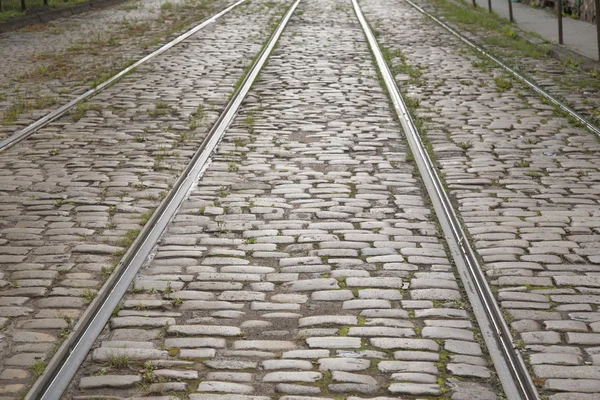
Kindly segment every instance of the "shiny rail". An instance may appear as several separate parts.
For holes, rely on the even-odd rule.
[[[104,89],[110,86],[146,62],[170,49],[179,43],[187,39],[238,6],[247,0],[240,0],[209,18],[161,47],[155,51],[147,55],[130,66],[124,69],[98,85],[82,94],[68,103],[49,113],[43,117],[7,138],[0,142],[0,153],[26,139],[37,131],[64,115],[79,104],[95,95]]]
[[[235,93],[169,194],[163,201],[118,265],[116,270],[99,292],[97,297],[90,305],[75,327],[73,332],[60,348],[50,362],[43,375],[39,378],[26,396],[25,400],[54,400],[60,398],[74,376],[130,285],[140,268],[152,255],[152,251],[166,228],[177,212],[182,202],[187,198],[192,187],[202,175],[210,163],[210,158],[231,123],[234,119],[245,97],[268,59],[278,40],[301,0],[295,0],[259,54],[239,88]]]
[[[356,0],[352,0],[355,12],[363,29],[392,102],[406,135],[410,147],[439,221],[475,315],[505,393],[509,400],[539,400],[539,395],[525,364],[515,346],[510,332],[474,253],[431,159],[427,153],[421,138],[376,40]]]

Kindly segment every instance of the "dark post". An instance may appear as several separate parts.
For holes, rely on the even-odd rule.
[[[600,14],[599,16],[600,10],[600,0],[596,0],[595,3],[596,18],[597,34],[597,43],[598,47],[599,61],[600,59]]]
[[[44,0],[43,2],[46,7],[48,4],[48,0]]]
[[[509,16],[509,18],[510,22],[514,22],[513,14],[512,1],[513,0],[508,0]]]
[[[476,0],[472,0],[473,6],[475,8],[477,8]],[[0,0],[0,4],[1,4],[1,0]]]
[[[492,11],[492,7],[491,0],[488,0],[488,9],[491,14]]]
[[[563,34],[562,15],[562,11],[563,7],[562,4],[562,0],[558,0],[557,5],[558,3],[558,28],[559,44],[563,44]]]
[[[26,7],[25,0],[21,0],[21,10],[24,11],[26,10]]]
[[[2,0],[0,0],[0,12],[3,12],[3,5]]]

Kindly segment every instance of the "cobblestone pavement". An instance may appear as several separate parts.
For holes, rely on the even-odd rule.
[[[70,389],[72,398],[148,396],[179,392],[191,399],[236,399],[387,398],[410,398],[495,399],[498,390],[494,373],[448,257],[413,166],[407,162],[407,149],[377,78],[365,39],[349,2],[308,0],[301,2],[269,62],[218,149],[214,159],[162,239],[151,262],[144,267]]]
[[[208,129],[224,106],[243,70],[268,36],[273,20],[277,21],[287,7],[287,2],[256,2],[249,7],[232,12],[185,42],[140,68],[72,113],[38,132],[28,140],[0,154],[0,357],[0,398],[18,397],[43,369],[44,364],[67,334],[113,268],[124,250],[133,240],[156,206],[187,163]]]
[[[377,27],[380,41],[392,58],[397,80],[409,97],[427,131],[429,144],[464,221],[500,304],[540,388],[552,400],[578,399],[596,399],[600,390],[600,326],[598,273],[600,269],[599,142],[592,134],[571,125],[567,119],[553,114],[553,109],[520,85],[510,81],[501,71],[474,68],[479,59],[463,49],[455,38],[425,19],[405,3],[386,0],[362,0],[363,9],[371,24]]]
[[[120,5],[76,15],[71,17],[58,19],[46,25],[34,25],[17,31],[0,34],[0,55],[6,63],[0,72],[1,81],[9,80],[13,75],[22,73],[24,68],[31,68],[31,58],[37,54],[46,53],[58,53],[80,41],[88,39],[93,36],[102,37],[110,33],[113,24],[118,24],[125,20],[143,22],[156,19],[160,12],[160,7],[164,0],[148,0],[143,2],[139,1],[126,2]],[[185,0],[176,0],[169,3],[176,5]]]
[[[16,32],[0,34],[0,57],[4,62],[0,74],[0,140],[40,118],[49,112],[89,89],[91,84],[100,78],[109,76],[132,60],[136,61],[167,40],[173,33],[183,30],[191,23],[196,23],[224,8],[227,2],[223,1],[204,2],[200,0],[176,0],[167,2],[162,0],[129,1],[120,5],[57,20],[45,25],[33,25]]]
[[[511,26],[507,26],[503,32],[486,31],[480,27],[469,27],[476,32],[474,33],[459,25],[458,30],[467,37],[500,57],[509,65],[535,80],[538,85],[551,94],[561,99],[578,112],[588,118],[598,119],[600,115],[600,81],[597,69],[592,73],[587,73],[580,68],[580,63],[567,56],[562,56],[558,59],[548,56],[540,49],[544,47],[549,48],[548,44],[536,49],[533,45],[521,49],[517,38],[509,39],[515,34],[520,34]],[[461,5],[455,3],[436,0],[414,0],[417,4],[435,15],[443,17],[445,13],[444,7],[452,6],[461,9]],[[540,41],[532,35],[531,40]],[[487,13],[483,9],[481,13]],[[483,60],[477,60],[479,64]],[[450,24],[456,26],[455,22]]]

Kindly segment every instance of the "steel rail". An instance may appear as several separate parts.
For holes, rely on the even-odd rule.
[[[480,327],[489,352],[505,392],[509,400],[538,400],[539,396],[529,373],[520,355],[516,350],[510,333],[470,244],[439,177],[435,167],[427,152],[417,129],[376,40],[356,0],[352,0],[355,12],[362,27],[397,114],[404,130],[411,150],[415,156],[416,162],[444,234],[468,297],[473,307],[473,311]]]
[[[91,89],[80,95],[66,104],[53,111],[5,139],[0,141],[0,153],[29,137],[38,130],[46,126],[57,119],[61,117],[80,103],[88,99],[114,83],[144,63],[170,49],[179,43],[185,40],[233,9],[247,0],[240,0],[216,14],[164,45],[160,48],[144,57],[128,67]]]
[[[152,251],[164,231],[193,187],[210,163],[210,157],[235,117],[244,99],[270,55],[287,24],[301,0],[296,0],[290,7],[262,50],[243,81],[184,171],[169,194],[163,201],[118,265],[117,269],[101,289],[97,297],[79,320],[73,332],[60,348],[50,362],[44,373],[36,382],[25,398],[27,400],[58,400],[70,382],[119,303],[142,265],[152,257]]]
[[[413,7],[426,16],[430,18],[466,44],[485,56],[492,60],[502,68],[513,76],[518,80],[530,87],[533,91],[540,95],[555,106],[560,108],[564,112],[568,114],[575,119],[593,133],[600,136],[600,128],[584,117],[572,108],[549,93],[538,85],[532,80],[523,75],[515,69],[510,67],[497,57],[487,51],[482,47],[468,39],[444,22],[439,19],[410,0],[404,0]]]

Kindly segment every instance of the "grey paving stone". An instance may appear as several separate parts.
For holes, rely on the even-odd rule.
[[[346,348],[361,348],[361,338],[343,337],[315,337],[313,338],[307,338],[306,341],[307,345],[311,348],[327,348],[331,349]]]
[[[372,361],[359,359],[337,358],[326,358],[324,359],[319,359],[318,361],[320,370],[351,371],[361,371],[366,369],[370,367]]]
[[[111,388],[120,388],[133,387],[137,383],[141,382],[141,378],[137,375],[106,375],[102,376],[84,377],[80,380],[79,387],[82,389]]]
[[[393,383],[389,386],[388,391],[392,394],[422,395],[429,396],[439,396],[442,392],[438,385],[430,384],[403,383],[402,383]]]
[[[212,392],[231,393],[244,394],[251,393],[254,391],[252,386],[236,383],[220,381],[203,381],[198,385],[197,392]]]
[[[263,378],[263,382],[304,382],[313,383],[319,380],[323,377],[322,373],[318,372],[301,372],[297,371],[293,372],[280,372],[275,372],[267,373]]]

